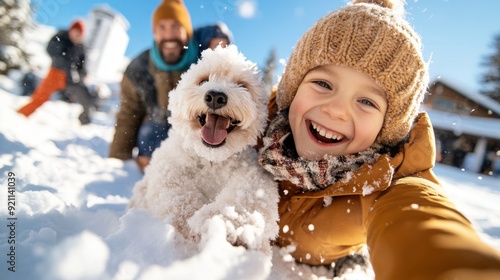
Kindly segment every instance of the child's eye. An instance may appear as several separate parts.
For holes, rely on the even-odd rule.
[[[373,107],[377,109],[378,109],[377,105],[375,103],[368,99],[361,99],[359,102],[365,105]]]
[[[314,83],[315,83],[322,87],[330,90],[332,89],[330,85],[327,82],[323,81],[314,81]]]

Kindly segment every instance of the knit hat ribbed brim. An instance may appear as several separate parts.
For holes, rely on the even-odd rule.
[[[427,65],[422,57],[420,38],[404,19],[402,14],[395,11],[397,1],[369,0],[362,1],[358,0],[325,16],[307,31],[299,41],[291,55],[277,89],[277,102],[279,109],[284,109],[289,107],[304,76],[315,67],[332,64],[351,67],[369,76],[386,91],[388,106],[383,125],[375,142],[386,145],[395,145],[405,138],[409,131],[425,94],[428,82],[428,72]]]

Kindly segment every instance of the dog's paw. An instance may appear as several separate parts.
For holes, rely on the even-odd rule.
[[[270,251],[270,241],[269,235],[266,231],[271,227],[266,227],[264,216],[260,212],[256,211],[251,212],[247,211],[238,211],[234,206],[227,206],[220,209],[215,213],[211,211],[202,211],[208,209],[201,209],[194,214],[188,221],[189,226],[191,230],[190,234],[193,236],[200,236],[201,240],[206,240],[215,234],[214,230],[209,229],[214,220],[219,220],[219,225],[223,225],[223,230],[219,229],[216,235],[225,235],[227,241],[234,246],[242,246],[251,250],[259,250],[265,252]]]
[[[266,228],[264,219],[261,213],[256,211],[252,212],[245,211],[244,213],[238,213],[234,207],[225,207],[222,212],[221,216],[225,223],[227,240],[230,243],[235,246],[242,246],[248,249],[255,250],[265,250],[265,248],[269,247],[269,240],[267,240],[265,232]]]

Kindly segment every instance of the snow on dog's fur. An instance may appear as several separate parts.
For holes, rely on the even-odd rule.
[[[142,207],[162,218],[171,218],[174,226],[187,238],[203,241],[212,226],[222,219],[227,239],[232,244],[271,253],[269,240],[276,237],[278,230],[277,222],[278,216],[277,210],[278,196],[277,186],[270,175],[258,165],[257,153],[253,147],[264,130],[267,122],[267,96],[255,64],[249,61],[237,50],[235,45],[225,48],[218,47],[214,50],[205,50],[200,60],[181,76],[178,86],[169,93],[169,109],[171,113],[169,120],[172,126],[169,132],[169,136],[154,153],[142,180],[136,184],[130,207]]]

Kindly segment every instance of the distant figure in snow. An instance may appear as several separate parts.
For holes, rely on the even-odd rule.
[[[213,25],[209,25],[196,28],[194,32],[194,39],[198,42],[199,46],[199,53],[198,57],[201,57],[201,52],[206,49],[210,48],[211,49],[215,49],[219,45],[225,47],[230,44],[231,44],[232,40],[232,33],[224,22],[219,22]]]
[[[72,92],[76,99],[76,101],[82,105],[83,111],[79,117],[81,124],[86,124],[90,123],[90,107],[91,101],[88,89],[84,82],[86,76],[85,63],[85,53],[83,43],[85,31],[85,23],[81,20],[76,20],[70,26],[68,30],[62,30],[52,37],[47,46],[47,51],[52,60],[52,64],[45,78],[35,90],[33,94],[30,102],[18,110],[19,113],[29,117],[38,108],[51,97],[53,93],[64,90]]]

